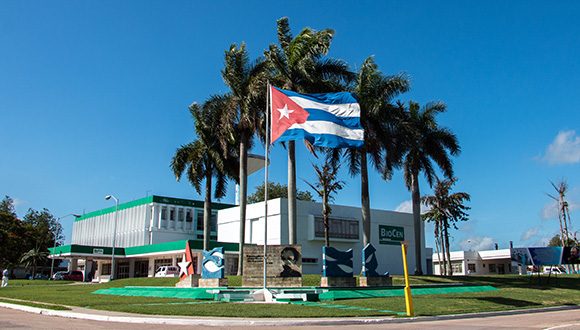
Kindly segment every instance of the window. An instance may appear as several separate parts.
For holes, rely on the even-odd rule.
[[[161,210],[161,220],[166,220],[167,218],[167,209],[166,207],[162,207]]]
[[[158,268],[162,266],[171,266],[172,264],[172,259],[155,259],[154,264],[154,268],[156,272]]]
[[[101,275],[110,275],[111,273],[111,265],[110,263],[108,264],[102,264],[101,273]]]
[[[496,273],[496,265],[494,264],[489,264],[489,272],[494,273]]]
[[[359,240],[359,222],[356,220],[343,219],[333,218],[329,218],[329,234],[330,238],[354,239]],[[320,238],[324,238],[324,225],[322,217],[315,217],[315,237]]]
[[[175,211],[174,209],[170,209],[169,215],[169,219],[170,221],[174,221],[175,219]]]
[[[217,212],[213,212],[211,213],[210,222],[210,231],[213,232],[217,232]],[[198,231],[202,231],[204,230],[203,215],[203,210],[202,212],[201,210],[197,212],[197,223],[196,227]]]
[[[188,209],[186,210],[186,214],[185,216],[186,222],[192,222],[193,220],[192,213],[190,209]]]
[[[183,222],[184,220],[184,211],[181,207],[178,211],[178,220],[179,222]]]
[[[463,263],[461,262],[452,262],[452,271],[455,273],[462,273],[463,271]]]
[[[476,265],[473,263],[469,263],[468,266],[468,271],[472,273],[475,273],[476,271]]]

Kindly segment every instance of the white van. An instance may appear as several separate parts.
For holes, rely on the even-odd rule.
[[[156,271],[155,273],[155,277],[178,277],[179,275],[179,268],[176,266],[160,266]]]
[[[566,270],[562,267],[558,267],[552,266],[554,267],[544,267],[544,274],[565,274],[566,272]]]

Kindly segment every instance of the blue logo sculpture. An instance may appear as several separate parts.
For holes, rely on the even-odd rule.
[[[353,250],[341,251],[331,247],[324,246],[322,249],[323,257],[323,262],[322,277],[353,277]]]
[[[367,277],[378,277],[380,276],[377,272],[378,263],[377,258],[375,253],[376,249],[372,244],[368,243],[362,250],[362,276]]]
[[[218,247],[208,251],[202,251],[203,255],[202,268],[202,278],[208,279],[213,278],[219,279],[224,278],[224,247]]]

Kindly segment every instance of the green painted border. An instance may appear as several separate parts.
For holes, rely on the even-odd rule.
[[[135,255],[180,250],[185,250],[186,243],[189,242],[192,249],[199,250],[203,249],[203,240],[179,240],[181,241],[176,241],[147,245],[122,248],[119,247],[115,248],[115,255],[128,257]],[[78,245],[74,244],[72,245],[65,245],[54,248],[48,248],[50,255],[71,254],[77,253],[92,254],[94,248],[103,249],[104,251],[102,255],[112,255],[112,247]],[[210,249],[216,247],[224,247],[225,251],[233,252],[237,252],[239,248],[237,243],[233,243],[210,241]]]
[[[169,197],[153,195],[139,199],[124,203],[119,204],[118,210],[120,211],[126,209],[155,202],[156,203],[160,203],[174,205],[186,206],[198,208],[203,208],[205,202],[201,201]],[[115,212],[115,205],[107,208],[87,213],[75,219],[75,222]],[[237,205],[229,204],[212,202],[212,210],[218,210],[233,207]]]

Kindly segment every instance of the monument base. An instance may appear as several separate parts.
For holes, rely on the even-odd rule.
[[[175,287],[182,288],[198,287],[198,283],[200,279],[200,275],[198,274],[192,274],[181,280],[175,284]]]
[[[361,276],[359,279],[359,286],[362,287],[375,287],[392,286],[392,277],[388,276],[369,277],[365,277]]]
[[[356,279],[353,277],[321,277],[321,287],[355,287],[356,285]]]
[[[210,288],[223,287],[227,287],[228,283],[228,279],[226,278],[200,278],[198,283],[200,288]]]
[[[302,287],[302,277],[267,277],[267,287]],[[242,280],[242,286],[247,287],[259,287],[263,286],[263,277],[256,277],[244,276]]]

